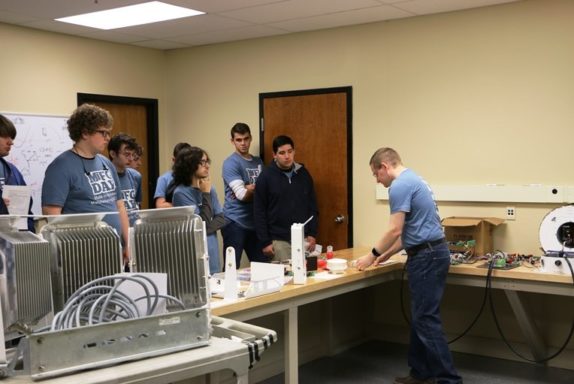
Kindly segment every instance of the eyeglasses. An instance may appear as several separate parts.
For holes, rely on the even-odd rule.
[[[106,130],[95,130],[95,132],[101,134],[103,138],[110,138],[111,136],[111,132]]]
[[[211,160],[209,159],[203,159],[199,161],[199,164],[205,167],[206,166],[211,164]]]
[[[120,154],[127,158],[136,159],[136,154],[132,152],[127,151],[124,151],[120,152]]]

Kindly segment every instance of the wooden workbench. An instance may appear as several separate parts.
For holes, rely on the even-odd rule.
[[[285,333],[285,383],[298,383],[298,308],[302,305],[337,296],[349,292],[402,278],[406,256],[396,255],[387,264],[380,266],[373,266],[363,271],[350,267],[345,273],[334,279],[317,279],[309,276],[305,285],[287,284],[278,292],[248,299],[240,299],[235,302],[224,304],[215,302],[211,312],[216,315],[242,321],[250,320],[274,313],[283,313]],[[574,296],[574,287],[572,281],[573,276],[543,273],[536,269],[522,266],[511,270],[492,270],[492,288],[504,290],[535,357],[540,357],[544,355],[546,348],[534,325],[530,320],[520,298],[520,292],[533,292],[557,295]],[[488,269],[480,267],[485,261],[479,261],[474,264],[461,264],[450,267],[447,283],[480,287],[484,287]],[[352,248],[335,252],[335,257],[354,260],[368,253],[369,248]]]

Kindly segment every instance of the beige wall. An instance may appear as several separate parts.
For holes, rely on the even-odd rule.
[[[54,114],[69,114],[75,106],[77,92],[160,99],[160,170],[167,169],[173,144],[185,140],[205,148],[214,160],[213,173],[218,176],[222,161],[232,149],[228,141],[229,129],[235,121],[243,121],[258,129],[258,93],[265,92],[343,86],[353,86],[353,147],[355,245],[371,245],[380,234],[388,219],[388,205],[374,200],[374,183],[366,162],[377,146],[392,146],[399,150],[407,166],[412,167],[432,184],[529,183],[574,185],[565,165],[572,163],[571,130],[574,120],[571,102],[574,98],[574,25],[570,21],[574,11],[574,2],[566,0],[529,0],[499,6],[334,29],[164,52],[67,36],[0,24],[1,71],[0,111]],[[496,247],[510,251],[538,252],[538,224],[553,205],[517,204],[517,219],[495,230]],[[440,203],[441,215],[502,216],[505,204],[464,204]],[[216,186],[222,196],[222,184],[218,177]],[[254,149],[259,146],[257,134]]]
[[[388,221],[388,205],[374,199],[374,182],[366,162],[377,146],[392,146],[400,151],[406,164],[424,176],[431,184],[530,183],[574,185],[574,177],[566,166],[573,163],[572,141],[574,86],[574,0],[533,0],[493,7],[344,28],[164,52],[48,33],[0,24],[0,110],[26,113],[69,114],[76,104],[76,92],[81,92],[160,99],[160,170],[168,168],[173,145],[182,139],[205,148],[214,160],[213,172],[218,176],[222,161],[232,149],[228,141],[229,129],[237,121],[245,121],[256,130],[258,126],[258,93],[265,92],[344,86],[353,86],[353,148],[355,244],[371,246]],[[503,225],[495,231],[495,246],[509,251],[538,252],[538,224],[553,205],[517,204],[517,220]],[[501,216],[505,204],[440,203],[441,215]],[[544,297],[553,306],[552,315],[571,301]],[[457,300],[469,298],[460,289],[447,307],[457,311]],[[386,316],[394,307],[381,316],[388,325],[400,324],[397,316]],[[560,327],[556,334],[546,335],[557,346],[564,332]],[[488,338],[489,323],[483,323],[477,333]],[[448,324],[458,313],[445,313],[448,331],[457,332]],[[471,300],[479,302],[481,291],[475,291]],[[222,184],[218,177],[216,187],[222,197]],[[257,134],[254,150],[259,146]]]
[[[69,115],[77,105],[76,97],[79,92],[88,93],[160,99],[160,127],[165,116],[163,100],[165,96],[165,53],[161,51],[87,39],[23,28],[0,23],[0,85],[0,111],[9,112],[60,115]]]
[[[223,159],[231,149],[227,141],[228,130],[235,121],[244,121],[258,128],[258,93],[263,92],[342,86],[353,86],[354,237],[356,245],[371,245],[380,234],[388,218],[388,204],[375,201],[373,179],[367,165],[370,155],[378,146],[393,146],[402,154],[404,162],[422,175],[432,184],[452,185],[491,183],[520,184],[574,184],[565,164],[572,164],[574,152],[571,147],[574,112],[570,102],[574,99],[574,24],[570,22],[574,12],[574,1],[534,0],[492,7],[321,31],[172,51],[168,53],[167,119],[172,143],[186,139],[208,150],[215,160],[213,168],[218,174]],[[538,225],[552,205],[514,204],[517,209],[517,219],[500,227],[495,233],[496,247],[515,252],[538,252]],[[504,204],[440,204],[441,215],[503,216]]]

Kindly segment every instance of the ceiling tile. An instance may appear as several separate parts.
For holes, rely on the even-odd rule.
[[[145,0],[0,0],[0,22],[77,36],[87,37],[159,49],[174,49],[183,46],[193,46],[282,34],[366,23],[412,16],[452,11],[512,2],[517,0],[165,0],[171,4],[187,7],[207,12],[206,15],[106,31],[53,21],[55,18],[146,2]]]
[[[221,13],[223,15],[237,19],[257,23],[264,24],[293,19],[301,17],[307,17],[339,12],[348,10],[373,7],[381,4],[373,0],[292,0],[273,4]]]
[[[270,25],[288,30],[294,32],[305,31],[351,25],[368,23],[383,20],[387,20],[412,16],[414,14],[391,7],[385,6],[378,7],[368,8],[337,13],[306,18],[295,19],[271,24]]]

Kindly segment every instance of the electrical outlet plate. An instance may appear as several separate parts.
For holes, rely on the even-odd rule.
[[[507,220],[511,221],[516,220],[516,208],[514,207],[506,207],[506,216],[505,214],[506,220]]]

